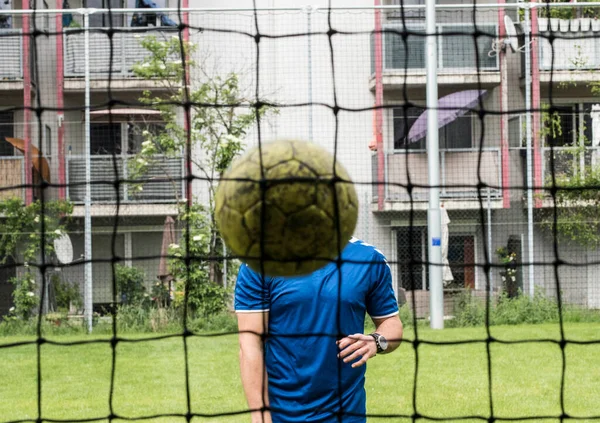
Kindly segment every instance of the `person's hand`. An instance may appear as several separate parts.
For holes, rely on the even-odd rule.
[[[346,363],[348,363],[358,359],[359,360],[351,364],[353,368],[359,367],[365,364],[367,360],[376,355],[377,351],[377,347],[374,339],[371,335],[358,334],[354,334],[343,338],[337,342],[340,352],[337,356]]]

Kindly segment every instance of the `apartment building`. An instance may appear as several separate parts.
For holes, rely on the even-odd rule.
[[[440,99],[450,98],[451,108],[468,108],[440,127],[440,199],[449,217],[448,260],[453,279],[445,282],[448,296],[469,288],[483,295],[489,286],[496,292],[503,287],[501,258],[495,252],[502,247],[515,254],[518,268],[516,287],[528,294],[534,285],[550,296],[560,287],[566,301],[592,308],[600,308],[600,286],[594,277],[597,250],[559,243],[560,258],[586,266],[560,266],[558,285],[555,275],[554,238],[540,222],[542,212],[554,206],[543,189],[552,173],[583,172],[591,163],[595,150],[590,110],[598,100],[588,85],[598,79],[597,21],[584,15],[561,21],[535,12],[530,17],[536,37],[530,45],[531,90],[525,89],[525,52],[501,48],[506,36],[504,14],[517,24],[519,46],[525,51],[522,23],[525,15],[509,2],[504,9],[441,1],[436,15],[438,36],[438,90]],[[426,140],[414,127],[425,111],[426,95],[424,1],[404,1],[410,8],[401,9],[398,1],[383,1],[384,9],[372,9],[373,2],[357,0],[330,4],[324,1],[298,2],[288,9],[273,2],[234,2],[190,1],[189,7],[203,9],[189,13],[189,40],[198,46],[193,58],[215,73],[237,72],[251,102],[257,97],[280,105],[277,114],[261,122],[246,141],[250,144],[282,138],[299,138],[316,142],[335,152],[354,179],[361,203],[357,235],[382,249],[392,265],[395,289],[416,296],[422,316],[428,304],[427,239],[428,177]],[[158,277],[159,256],[165,217],[176,215],[178,204],[188,197],[206,201],[206,184],[196,180],[190,193],[183,184],[148,183],[139,194],[126,185],[103,183],[128,174],[127,163],[140,147],[140,130],[160,130],[159,115],[137,103],[143,90],[161,91],[160,83],[133,77],[132,66],[147,54],[139,47],[139,37],[178,35],[158,17],[142,30],[132,26],[133,13],[111,14],[112,25],[126,29],[113,34],[111,55],[108,13],[90,14],[90,145],[92,185],[93,259],[111,259],[114,250],[126,263],[144,268],[149,284]],[[85,129],[82,107],[85,103],[83,19],[75,10],[80,7],[109,7],[104,0],[70,1],[71,10],[58,17],[36,16],[36,28],[48,28],[49,36],[23,37],[33,23],[23,15],[13,15],[11,27],[2,29],[9,57],[1,67],[0,126],[3,135],[29,139],[48,159],[52,179],[65,187],[45,191],[50,198],[69,198],[75,205],[76,223],[71,234],[76,258],[83,253],[83,202],[85,191]],[[5,187],[28,182],[23,154],[0,140]],[[112,276],[109,263],[94,263],[94,304],[110,303]],[[544,113],[531,113],[528,126],[526,106],[538,110],[551,101],[560,115],[560,135],[544,132]],[[164,158],[163,166],[176,181],[185,176],[183,159]],[[535,188],[533,219],[528,223],[527,170],[530,153],[531,180]],[[69,279],[83,280],[83,266],[65,269]],[[32,190],[19,189],[14,192],[28,200],[40,195]],[[112,9],[137,6],[131,1],[112,1]],[[525,149],[528,131],[533,148]],[[50,108],[36,115],[36,105]],[[521,266],[532,258],[536,266]],[[177,6],[166,0],[159,7]],[[487,274],[486,264],[498,265]],[[112,237],[116,218],[119,233]],[[203,76],[191,75],[191,84]],[[549,33],[559,37],[550,44]]]

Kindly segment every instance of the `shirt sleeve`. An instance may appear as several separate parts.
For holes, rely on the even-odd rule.
[[[371,271],[371,285],[367,300],[367,312],[373,318],[381,318],[390,317],[398,314],[398,304],[393,289],[391,271],[389,266],[383,254],[376,251],[372,258]]]
[[[250,269],[246,264],[242,264],[238,273],[235,290],[235,311],[239,313],[248,312],[265,312],[270,310],[270,295],[268,287],[268,278],[264,277]]]

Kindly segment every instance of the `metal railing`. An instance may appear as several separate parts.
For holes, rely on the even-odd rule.
[[[590,169],[600,167],[600,147],[544,147],[542,150],[542,172],[544,183],[549,185],[552,181],[552,173],[558,179],[576,176],[584,176]]]
[[[596,34],[600,29],[600,21],[590,18],[566,19],[555,19],[539,18],[539,70],[590,70],[600,68],[600,41]],[[549,42],[551,34],[553,38],[553,42]]]
[[[90,64],[90,78],[106,78],[110,71],[113,77],[133,77],[133,66],[152,54],[141,45],[141,41],[148,36],[153,36],[159,39],[164,39],[178,33],[174,30],[163,27],[153,29],[145,30],[143,34],[131,28],[115,28],[116,32],[112,35],[112,64],[111,60],[111,41],[107,33],[102,32],[102,28],[95,28],[90,30],[89,38]],[[64,77],[83,77],[85,68],[84,57],[85,46],[84,41],[84,32],[80,29],[66,29],[64,35],[64,54],[65,60]]]
[[[2,43],[2,63],[0,67],[0,79],[19,79],[23,78],[22,59],[22,29],[0,29],[0,39]]]
[[[184,188],[184,159],[180,157],[155,157],[155,162],[144,175],[135,179],[129,176],[134,155],[121,155],[117,156],[105,155],[92,155],[91,160],[91,197],[92,203],[115,203],[117,199],[116,181],[122,181],[118,187],[118,197],[121,202],[128,203],[173,203],[183,198]],[[67,194],[70,200],[76,203],[84,203],[86,182],[85,177],[85,156],[69,156],[67,160]]]
[[[477,29],[490,35],[482,35],[477,38],[478,64],[476,59],[474,38],[471,34],[476,28],[470,23],[446,23],[437,25],[437,32],[442,34],[438,39],[438,71],[448,73],[470,71],[476,72],[483,71],[499,71],[499,65],[497,56],[491,57],[487,53],[492,50],[492,44],[498,32],[496,24],[478,24]],[[383,56],[383,71],[390,71],[398,70],[410,73],[425,73],[425,50],[426,40],[424,24],[412,23],[406,26],[395,24],[383,25]],[[405,41],[401,35],[408,31],[410,32]],[[374,61],[371,68],[374,73]]]
[[[501,153],[499,148],[485,148],[480,152],[476,149],[446,149],[440,150],[440,194],[441,198],[466,199],[476,199],[480,194],[477,188],[477,182],[481,182],[490,186],[490,196],[495,199],[502,196],[501,183]],[[387,156],[386,197],[387,201],[410,201],[411,199],[405,187],[408,183],[407,173],[409,174],[411,184],[419,186],[412,188],[412,201],[426,201],[428,197],[428,179],[427,152],[423,150],[397,150]],[[478,165],[481,159],[480,175],[478,175]]]

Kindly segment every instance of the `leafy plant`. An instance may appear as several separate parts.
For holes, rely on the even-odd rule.
[[[207,258],[210,253],[210,246],[208,241],[211,235],[211,228],[203,206],[195,204],[187,210],[182,211],[181,218],[186,225],[182,236],[182,245],[171,245],[170,252],[175,258],[170,261],[170,267],[175,283],[174,307],[184,308],[187,294],[187,305],[193,313],[206,317],[223,312],[227,307],[230,292],[221,285],[216,283],[209,277],[210,267]]]
[[[81,296],[78,285],[75,283],[71,283],[67,281],[63,281],[61,277],[57,274],[53,274],[51,277],[51,282],[54,289],[54,293],[56,301],[56,305],[59,311],[68,311],[72,305],[73,306],[79,309],[83,306],[83,302]]]
[[[146,289],[144,285],[145,275],[143,271],[135,267],[130,267],[117,264],[115,268],[115,274],[117,289],[121,299],[121,304],[137,305],[141,305],[146,297]]]
[[[259,119],[275,109],[265,106],[255,109],[244,93],[237,74],[233,72],[212,75],[201,65],[190,59],[197,47],[187,41],[182,44],[178,38],[163,40],[150,36],[141,40],[141,44],[149,53],[144,60],[134,66],[134,74],[144,79],[154,79],[165,88],[160,92],[143,91],[140,102],[160,111],[165,128],[158,133],[144,132],[144,142],[130,170],[132,179],[140,179],[152,167],[160,166],[160,156],[180,157],[189,150],[193,151],[199,150],[202,154],[189,154],[192,166],[207,182],[208,201],[206,207],[194,207],[180,212],[180,220],[187,222],[194,221],[198,224],[190,235],[194,238],[201,237],[193,243],[206,259],[194,261],[193,283],[188,284],[204,292],[190,298],[190,305],[200,309],[200,304],[193,304],[194,298],[217,295],[214,290],[204,283],[197,285],[201,277],[224,287],[222,259],[224,247],[216,227],[214,212],[214,195],[218,178],[230,165],[232,161],[243,149],[243,140]],[[182,125],[178,119],[178,105],[191,104],[189,125]],[[192,85],[185,81],[187,75],[201,75]],[[165,170],[165,175],[176,184],[181,181],[177,178],[171,178]],[[180,291],[184,283],[181,272],[179,278]],[[193,212],[201,215],[194,219]]]
[[[10,311],[11,316],[22,319],[28,319],[33,315],[35,307],[39,305],[39,290],[34,269],[49,262],[48,258],[54,253],[53,241],[65,233],[69,217],[72,212],[72,205],[64,201],[52,201],[43,203],[36,201],[26,206],[21,199],[11,198],[0,202],[0,214],[4,218],[0,220],[0,264],[5,264],[10,257],[15,263],[23,262],[23,271],[9,281],[14,285],[13,296],[14,307]]]

